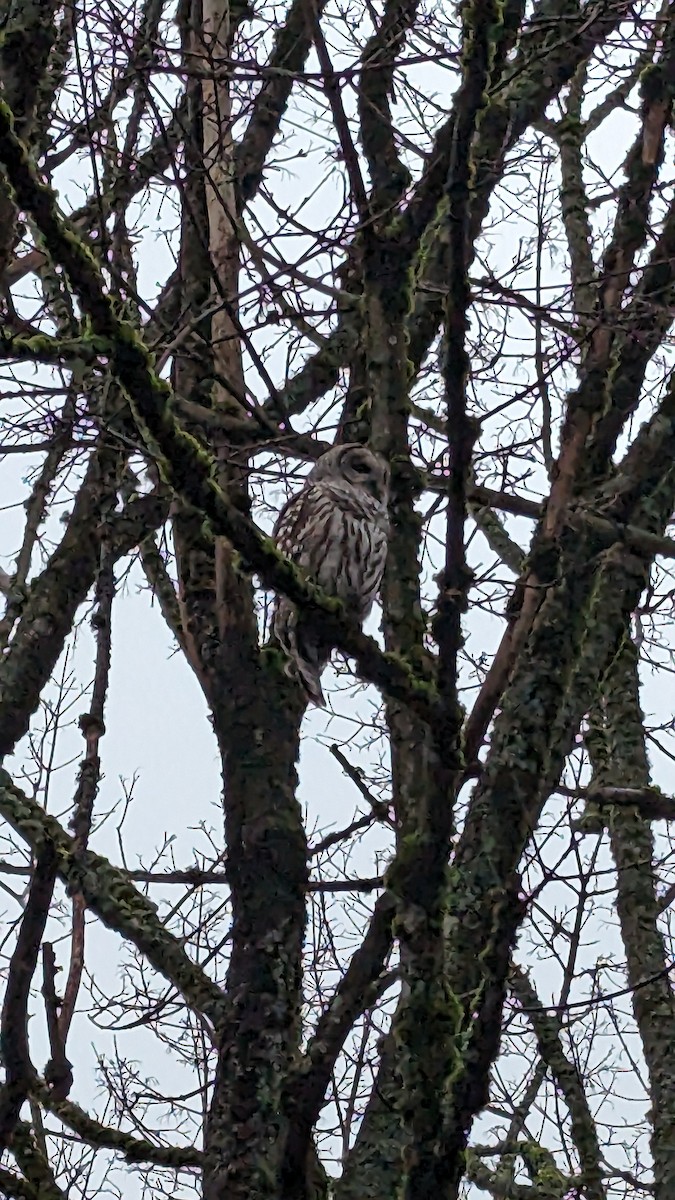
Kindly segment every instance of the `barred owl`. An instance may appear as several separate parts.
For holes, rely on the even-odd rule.
[[[363,445],[353,443],[335,446],[319,459],[299,492],[292,496],[280,513],[273,533],[279,549],[306,571],[310,578],[328,594],[342,600],[350,613],[361,623],[368,615],[380,586],[386,559],[389,524],[388,515],[389,467],[381,457]],[[311,700],[319,706],[325,703],[320,683],[321,674],[330,656],[331,646],[284,597],[279,597],[274,608],[272,630],[289,659],[289,672],[299,676]]]

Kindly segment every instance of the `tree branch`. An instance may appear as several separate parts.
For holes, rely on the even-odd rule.
[[[58,874],[70,888],[81,891],[89,908],[111,929],[130,941],[147,958],[151,965],[181,992],[192,1009],[207,1016],[216,1030],[220,1029],[225,1013],[225,1000],[219,987],[187,956],[181,942],[162,925],[157,916],[156,907],[134,887],[125,873],[91,850],[77,854],[74,841],[50,814],[44,812],[40,805],[15,786],[6,771],[0,769],[0,814],[34,850],[46,840],[53,842],[58,860]]]
[[[191,1167],[200,1167],[203,1160],[202,1152],[193,1146],[162,1146],[106,1125],[93,1118],[77,1104],[69,1100],[55,1098],[52,1091],[45,1086],[37,1086],[32,1089],[48,1111],[52,1113],[87,1144],[98,1149],[108,1149],[118,1151],[129,1164],[150,1163],[160,1166],[172,1167],[178,1170]]]
[[[274,139],[277,134],[296,79],[301,74],[311,47],[312,39],[306,16],[307,8],[306,0],[293,0],[288,10],[283,24],[277,29],[274,45],[262,79],[245,132],[236,148],[234,159],[237,176],[237,209],[240,214],[256,195],[262,181],[263,173]],[[325,0],[317,0],[317,16],[321,14]]]
[[[615,807],[609,814],[608,826],[611,848],[617,870],[617,908],[626,955],[633,1008],[649,1075],[653,1125],[651,1143],[656,1195],[667,1196],[675,1186],[675,1163],[672,1152],[672,1131],[675,1120],[675,999],[669,976],[673,964],[658,923],[662,908],[656,895],[655,846],[648,820],[634,808]],[[627,622],[623,642],[608,671],[600,680],[586,741],[594,773],[593,782],[600,790],[630,787],[647,791],[650,781],[644,734],[644,720],[639,701],[638,652],[630,637]]]
[[[587,1100],[581,1075],[576,1065],[565,1053],[562,1040],[562,1022],[559,1016],[541,1007],[539,999],[525,971],[514,964],[511,969],[509,981],[511,991],[527,1012],[535,1034],[540,1056],[550,1071],[553,1079],[562,1092],[570,1114],[572,1137],[578,1153],[584,1184],[584,1192],[589,1200],[606,1200],[607,1193],[602,1179],[601,1156],[596,1127]]]
[[[0,1046],[5,1072],[5,1081],[0,1091],[0,1147],[6,1148],[13,1135],[23,1104],[27,1097],[35,1071],[30,1059],[28,1040],[28,1005],[31,985],[48,916],[57,875],[57,859],[55,846],[45,837],[36,847],[36,861],[24,913],[20,925],[15,948],[10,963],[0,1025]]]

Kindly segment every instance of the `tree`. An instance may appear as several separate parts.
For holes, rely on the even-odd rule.
[[[77,7],[7,4],[0,50],[0,166],[4,468],[7,478],[0,672],[0,801],[4,908],[0,1189],[9,1197],[203,1195],[206,1200],[421,1200],[483,1194],[503,1200],[671,1198],[675,1187],[675,1003],[671,986],[672,802],[651,778],[672,756],[672,719],[660,685],[671,673],[669,524],[675,507],[675,392],[671,349],[675,256],[671,127],[675,81],[675,14],[671,3],[469,0],[459,7],[394,0],[362,7],[309,0],[255,7],[211,0]],[[195,858],[175,862],[158,795],[142,820],[158,851],[150,866],[122,836],[138,801],[133,781],[121,795],[106,769],[111,677],[119,660],[115,614],[149,608],[202,694],[222,776],[223,830],[174,807]],[[380,636],[361,631],[278,552],[265,530],[302,473],[335,440],[369,441],[392,464],[391,529]],[[337,646],[327,715],[305,714],[304,696],[267,632],[267,601],[285,593]],[[317,746],[324,778],[349,797],[344,821],[309,829],[298,788],[300,747]],[[169,699],[158,715],[165,745],[182,736]],[[168,1058],[185,1087],[154,1082]],[[93,1039],[98,1057],[94,1090],[85,1048]],[[114,981],[105,959],[114,943],[122,968]],[[72,753],[75,717],[85,750]]]

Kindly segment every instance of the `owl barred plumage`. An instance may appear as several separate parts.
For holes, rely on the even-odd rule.
[[[302,489],[290,499],[280,513],[273,533],[279,549],[302,568],[323,591],[342,600],[352,615],[362,624],[368,615],[379,589],[386,561],[389,521],[388,517],[389,467],[380,456],[361,444],[351,443],[334,447],[322,456],[309,474]],[[311,700],[319,706],[325,703],[320,683],[321,674],[330,656],[331,647],[284,597],[278,597],[273,614],[272,631],[289,658],[289,668],[299,676]]]

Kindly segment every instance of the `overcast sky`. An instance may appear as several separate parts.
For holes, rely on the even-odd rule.
[[[113,611],[113,659],[106,713],[107,734],[100,745],[104,772],[96,813],[116,812],[95,831],[91,845],[121,865],[118,827],[125,782],[137,778],[123,828],[127,867],[151,866],[158,846],[169,836],[175,865],[189,868],[198,853],[212,854],[208,830],[218,846],[223,843],[219,763],[200,688],[180,654],[176,652],[157,605],[152,602],[138,567],[134,566],[120,589]],[[310,831],[340,828],[366,808],[357,791],[328,751],[330,742],[346,743],[349,760],[365,767],[378,760],[379,748],[359,732],[359,715],[372,713],[376,699],[370,689],[353,700],[345,692],[329,694],[337,714],[310,712],[305,720],[299,791]],[[304,100],[290,117],[285,172],[274,179],[276,203],[294,205],[299,195],[310,193],[325,170],[325,149],[315,126],[303,131],[307,108]],[[4,459],[0,481],[0,565],[10,571],[20,541],[28,472],[37,460],[15,456]],[[83,743],[76,721],[87,702],[73,694],[71,706],[57,740],[48,808],[67,822]],[[156,200],[143,212],[146,231],[139,252],[139,290],[151,300],[174,263],[164,232],[167,217]],[[170,1091],[188,1091],[195,1079],[143,1029],[120,1035],[120,1053],[142,1060],[143,1068]],[[86,1018],[78,1018],[70,1039],[78,1047],[73,1098],[95,1109],[93,1069],[98,1054],[114,1053],[112,1034],[94,1030]],[[127,952],[119,938],[92,921],[88,933],[87,965],[101,989],[117,987]],[[520,238],[532,236],[532,212],[505,212],[499,235],[491,234],[491,269],[511,263]],[[610,178],[625,156],[633,121],[621,113],[596,136],[605,174]],[[587,931],[589,966],[602,954],[624,960],[614,926],[608,922],[612,896],[596,903],[594,928]],[[389,841],[388,831],[379,828],[354,843],[348,873],[367,876],[379,873]],[[93,638],[87,622],[83,622],[66,666],[77,683],[86,687],[92,674]],[[474,610],[467,621],[470,651],[493,651],[502,628],[502,621]],[[302,212],[308,224],[339,207],[343,184],[336,169]],[[672,714],[671,688],[645,671],[643,702],[648,713],[665,720]],[[546,1002],[555,996],[561,974],[556,963],[529,961]],[[81,203],[81,181],[68,165],[68,175],[58,181],[64,208]],[[651,749],[655,782],[672,792],[672,769],[666,756]],[[43,1068],[47,1055],[41,1016],[31,1023],[32,1048],[37,1065]],[[419,86],[447,88],[447,77],[425,67],[416,69]],[[472,562],[478,569],[493,560],[481,536],[472,542]],[[531,525],[522,519],[506,523],[525,548]],[[267,362],[277,381],[283,379],[284,351],[282,346]],[[560,282],[565,265],[555,258],[547,264],[549,285]],[[18,776],[29,760],[26,742],[9,768]],[[141,1193],[119,1169],[118,1182],[129,1200]],[[180,889],[153,888],[152,896],[177,901]],[[251,375],[249,383],[260,399],[266,398],[262,383]],[[58,945],[60,963],[67,963],[67,942]],[[594,838],[586,838],[582,848],[585,855],[592,854]],[[379,613],[371,616],[368,631],[377,633]],[[283,243],[290,259],[297,249],[292,239]],[[629,1122],[634,1110],[624,1101],[620,1109]],[[530,481],[545,491],[545,478]],[[433,573],[432,565],[425,568],[427,583]],[[293,150],[308,154],[292,160]],[[603,853],[597,864],[609,863]],[[270,215],[260,208],[261,221]],[[16,911],[8,898],[7,911]]]

